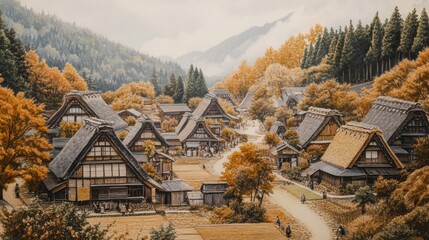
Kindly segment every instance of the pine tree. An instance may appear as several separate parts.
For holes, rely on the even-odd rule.
[[[306,68],[306,63],[308,56],[308,47],[306,46],[304,50],[304,54],[303,57],[301,61],[301,66],[300,64],[301,69],[306,69],[307,67]]]
[[[365,67],[365,63],[364,60],[365,56],[368,51],[370,45],[369,32],[369,26],[363,27],[361,21],[359,21],[356,27],[356,29],[354,33],[355,41],[355,54],[353,59],[352,60],[352,66],[355,72],[354,75],[355,81],[366,79]]]
[[[151,80],[150,78],[150,84],[151,82],[154,87],[155,92],[157,96],[161,93],[161,90],[159,84],[159,77],[157,72],[155,68],[153,68]]]
[[[383,27],[380,20],[378,16],[378,12],[377,12],[371,24],[372,26],[372,32],[371,37],[372,35],[371,43],[370,47],[366,55],[365,60],[370,66],[370,77],[374,76],[373,75],[372,66],[375,62],[376,66],[376,75],[380,74],[380,70],[379,66],[381,59],[382,46],[383,32]]]
[[[173,98],[176,104],[177,103],[181,103],[183,99],[184,93],[184,86],[183,81],[181,76],[179,76],[174,93]]]
[[[342,56],[342,51],[344,43],[345,34],[347,31],[347,26],[343,32],[341,29],[341,27],[338,34],[338,38],[337,43],[335,48],[334,59],[333,63],[334,65],[333,69],[334,75],[338,77],[342,73],[342,69],[340,67],[340,63]]]
[[[321,60],[321,56],[320,56],[319,55],[321,50],[320,47],[321,49],[321,42],[322,36],[319,34],[317,38],[317,39],[316,43],[314,47],[314,51],[313,56],[314,54],[313,60],[314,58],[313,62],[313,66],[318,65],[320,63],[319,58],[320,57],[320,61]]]
[[[198,76],[198,71],[194,70],[194,69],[193,65],[191,65],[188,72],[188,78],[185,89],[185,92],[183,96],[183,102],[187,103],[187,102],[190,98],[194,97],[196,91],[197,85],[196,78],[194,77]]]
[[[418,53],[426,47],[429,46],[429,23],[428,16],[425,10],[426,9],[423,9],[421,14],[416,36],[412,47],[412,51],[416,57]]]
[[[341,55],[340,65],[340,69],[344,70],[343,71],[342,74],[342,81],[345,82],[350,82],[351,80],[351,65],[353,61],[356,54],[355,44],[354,29],[352,22],[351,20],[349,26],[344,39],[344,44]],[[348,72],[348,77],[346,81],[345,77],[345,70],[349,71]]]
[[[399,12],[398,7],[395,7],[394,11],[391,16],[384,29],[385,31],[382,42],[382,56],[383,60],[387,61],[389,70],[392,66],[392,60],[396,60],[393,62],[396,63],[398,59],[397,58],[397,50],[400,44],[401,36],[401,32],[403,21]]]
[[[409,13],[404,23],[403,29],[402,29],[400,45],[398,51],[400,51],[401,55],[402,58],[407,57],[407,58],[411,58],[411,49],[413,45],[414,39],[416,37],[418,26],[419,25],[418,18],[416,13],[416,9],[413,9],[413,11]]]
[[[319,51],[318,49],[317,56],[318,64],[320,64],[323,58],[328,54],[332,36],[334,32],[332,28],[331,29],[331,33],[328,32],[327,28],[324,28],[324,30],[321,41]]]
[[[164,86],[164,89],[163,94],[169,96],[171,96],[171,98],[174,94],[174,92],[176,88],[177,82],[176,78],[174,74],[171,74],[170,78],[170,82]]]
[[[313,66],[314,60],[314,49],[313,44],[310,43],[310,47],[309,48],[307,57],[305,65],[307,69],[308,68],[312,66]]]
[[[334,65],[334,61],[336,46],[337,45],[338,33],[331,37],[331,41],[329,46],[329,50],[327,56],[327,63],[331,65]]]
[[[198,95],[199,97],[203,97],[208,93],[208,89],[206,84],[204,75],[200,67],[198,77]]]

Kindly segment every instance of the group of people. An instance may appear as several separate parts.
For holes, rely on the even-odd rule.
[[[290,238],[292,234],[292,233],[291,229],[290,224],[288,224],[285,229],[285,233],[287,238]],[[276,224],[280,229],[281,227],[281,222],[279,217],[277,215],[276,220]]]

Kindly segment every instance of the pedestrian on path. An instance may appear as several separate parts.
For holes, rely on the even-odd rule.
[[[301,195],[301,203],[304,204],[306,200],[306,197],[304,193]]]
[[[338,239],[342,239],[346,234],[345,228],[341,225],[340,225],[337,231],[337,233]]]
[[[286,233],[286,237],[289,238],[291,237],[292,232],[290,226],[290,224],[288,224],[285,231]]]
[[[16,198],[19,198],[20,196],[20,188],[18,183],[16,183],[14,191],[15,191]]]
[[[275,221],[276,225],[278,225],[280,228],[281,224],[279,217],[277,215],[276,219],[276,223]]]

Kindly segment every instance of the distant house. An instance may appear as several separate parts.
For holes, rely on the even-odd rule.
[[[110,108],[102,98],[99,92],[93,91],[82,92],[74,90],[64,95],[63,102],[62,106],[50,117],[46,123],[49,129],[53,130],[59,128],[61,122],[83,122],[84,119],[92,117],[114,122],[113,123],[114,131],[119,131],[123,130],[128,126],[126,122],[115,112]]]
[[[282,105],[287,106],[287,108],[292,109],[296,109],[298,104],[304,99],[304,93],[306,89],[306,87],[284,87],[286,88],[282,88],[282,96],[281,94],[282,101]]]
[[[129,117],[133,117],[137,119],[138,118],[142,116],[142,114],[138,111],[134,109],[130,108],[132,109],[123,110],[118,112],[118,114],[124,121]]]
[[[299,126],[303,121],[307,112],[308,111],[304,111],[300,110],[302,111],[296,111],[298,112],[294,113],[294,118],[296,123],[296,127],[297,125],[299,128]]]
[[[215,121],[222,120],[225,125],[230,125],[228,124],[232,121],[238,121],[238,118],[227,113],[218,102],[218,98],[215,95],[211,94],[206,94],[206,95],[199,104],[192,114],[195,119],[205,118],[207,119],[211,119]],[[213,132],[218,135],[220,134],[221,127],[219,123],[219,127]]]
[[[350,122],[341,127],[319,162],[312,164],[309,171],[312,177],[317,179],[322,182],[334,187],[346,186],[347,184],[351,184],[359,186],[372,185],[374,184],[378,176],[382,176],[386,178],[399,178],[399,171],[404,167],[385,140],[382,133],[376,126],[355,122]]]
[[[270,128],[269,131],[274,132],[281,137],[283,137],[287,129],[284,123],[283,123],[279,121],[275,121]]]
[[[330,144],[336,133],[339,127],[344,124],[341,114],[336,110],[326,109],[322,108],[310,107],[305,116],[302,122],[297,129],[297,134],[298,132],[300,142],[298,146],[301,149],[306,149],[310,145],[326,145]]]
[[[276,163],[277,169],[282,169],[286,164],[289,168],[293,168],[298,166],[299,162],[299,151],[294,147],[286,143],[283,143],[275,149],[272,153],[275,159]]]
[[[174,179],[176,180],[171,180],[163,181],[162,184],[163,190],[161,191],[156,191],[156,195],[157,203],[160,203],[171,206],[178,206],[187,205],[188,201],[187,200],[187,194],[192,191],[192,187],[190,186],[184,181],[180,179]]]
[[[148,117],[144,116],[136,120],[136,124],[132,127],[129,133],[125,138],[123,142],[131,151],[135,152],[144,151],[144,141],[150,140],[150,141],[154,142],[156,149],[163,149],[161,148],[169,149],[171,145],[169,143],[164,137],[159,130],[155,125],[155,122]]]
[[[192,112],[192,111],[186,104],[182,103],[179,103],[175,104],[157,104],[157,106],[159,113],[161,119],[165,119],[166,117],[170,117],[175,118],[179,123],[182,118],[183,114]]]
[[[214,89],[209,92],[214,95],[218,98],[224,99],[225,101],[229,102],[232,106],[236,107],[237,105],[234,99],[230,93],[227,89]]]
[[[204,204],[203,198],[203,194],[199,191],[193,191],[191,192],[187,192],[187,198],[190,206],[200,206]]]
[[[224,198],[224,193],[225,193],[228,186],[226,183],[222,182],[214,182],[210,183],[203,183],[200,189],[203,195],[203,202],[205,205],[216,206],[220,206],[228,204],[228,203]]]
[[[196,155],[200,155],[200,153],[205,152],[206,154],[210,154],[217,153],[224,144],[214,134],[207,126],[203,118],[195,119],[192,114],[185,114],[185,115],[179,125],[176,129],[176,134],[177,134],[182,145],[182,148],[187,154],[192,156]]]
[[[238,113],[239,111],[241,115],[246,115],[249,108],[252,102],[252,101],[254,94],[255,93],[250,91],[246,93],[245,97],[240,104],[237,109]]]
[[[417,138],[427,136],[429,133],[429,124],[427,116],[421,104],[414,102],[406,101],[390,97],[386,97],[382,96],[377,98],[363,121],[365,123],[377,126],[382,132],[384,137],[402,163],[410,163],[414,158],[412,151],[412,146]]]
[[[151,163],[151,164],[155,169],[160,176],[165,180],[172,180],[174,176],[174,172],[173,165],[175,161],[175,159],[171,156],[159,150],[155,150],[155,153],[153,157],[149,158],[148,157],[144,151],[138,151],[132,152],[137,161],[142,167],[144,163]]]
[[[84,119],[85,125],[70,139],[59,154],[48,164],[49,172],[47,178],[43,181],[44,189],[48,194],[51,200],[56,201],[65,201],[87,203],[101,201],[114,201],[118,202],[135,201],[139,202],[143,201],[152,202],[152,189],[157,189],[162,190],[162,186],[148,176],[128,149],[122,143],[116,135],[114,131],[114,123],[94,118]]]

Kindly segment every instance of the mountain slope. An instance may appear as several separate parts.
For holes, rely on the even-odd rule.
[[[238,34],[231,37],[203,52],[192,52],[175,59],[179,63],[184,67],[188,66],[192,64],[200,66],[204,69],[208,76],[220,75],[225,74],[234,68],[237,61],[241,61],[240,57],[257,41],[264,36],[278,23],[287,21],[293,13],[291,13],[286,16],[273,22],[264,24],[263,26],[254,26]],[[230,62],[235,60],[234,64],[229,64],[225,65],[225,62]],[[212,66],[217,66],[223,69],[213,69]]]
[[[135,50],[118,43],[113,42],[102,36],[94,33],[87,29],[78,27],[74,24],[67,23],[54,16],[41,13],[36,13],[32,10],[25,8],[17,0],[0,0],[0,7],[6,25],[15,29],[17,35],[23,42],[27,46],[31,49],[35,49],[41,58],[44,58],[50,66],[55,66],[62,69],[66,62],[70,62],[78,69],[81,74],[94,80],[97,89],[102,90],[111,90],[115,89],[123,83],[134,81],[149,80],[155,67],[158,71],[160,83],[162,86],[168,82],[170,74],[185,75],[185,73],[179,65],[171,61],[165,62],[153,57],[140,53]]]

